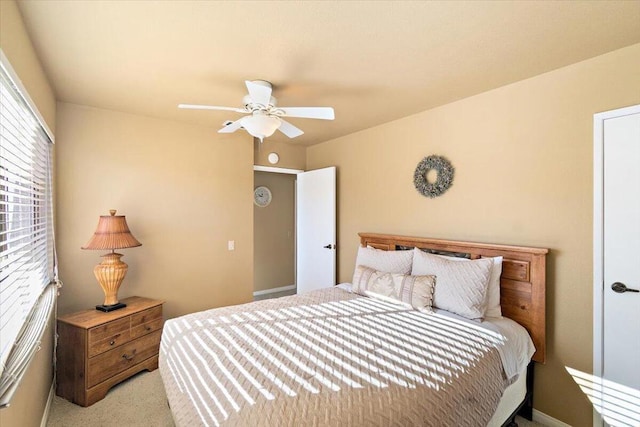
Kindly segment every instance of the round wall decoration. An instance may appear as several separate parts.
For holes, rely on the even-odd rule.
[[[265,186],[260,186],[255,188],[254,193],[254,202],[256,206],[260,207],[264,207],[268,206],[271,202],[272,198],[272,194],[269,188]]]
[[[421,160],[416,167],[414,174],[414,185],[418,192],[427,197],[432,198],[438,197],[448,190],[452,184],[454,175],[454,169],[450,162],[444,157],[435,155],[431,155]],[[438,174],[434,182],[430,182],[427,177],[430,170],[433,170]]]

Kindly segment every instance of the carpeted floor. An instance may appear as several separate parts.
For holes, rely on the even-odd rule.
[[[170,411],[167,405],[164,388],[158,370],[151,372],[143,372],[112,388],[104,399],[87,408],[80,407],[57,396],[54,399],[51,409],[47,426],[52,427],[87,427],[112,426],[123,427],[134,426],[167,427],[174,426]],[[531,422],[518,417],[517,421],[520,427],[545,427],[540,423]]]
[[[112,426],[122,427],[133,426],[166,427],[174,426],[170,410],[167,404],[164,388],[158,370],[151,372],[144,371],[112,388],[104,399],[86,408],[74,404],[58,396],[54,398],[48,421],[47,426],[64,427],[87,426],[85,427]]]

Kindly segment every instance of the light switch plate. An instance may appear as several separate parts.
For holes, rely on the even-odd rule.
[[[233,240],[229,240],[228,243],[228,250],[231,251],[235,250],[235,241]]]

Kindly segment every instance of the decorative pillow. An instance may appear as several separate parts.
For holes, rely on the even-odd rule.
[[[413,256],[413,251],[408,250],[404,251],[389,251],[381,250],[369,247],[365,247],[359,246],[356,262],[356,266],[362,265],[381,272],[405,274],[410,274],[412,268]],[[355,270],[354,272],[354,280],[355,278]]]
[[[482,258],[485,259],[491,259],[493,263],[486,299],[486,309],[484,317],[502,317],[500,302],[500,278],[502,271],[503,256],[498,257],[494,257]],[[470,259],[452,256],[435,255],[453,261],[470,261]]]
[[[379,271],[360,265],[356,267],[353,281],[352,292],[362,295],[381,299],[398,301],[409,305],[417,309],[425,309],[431,312],[435,283],[435,277],[430,275],[415,276],[396,273],[389,273]]]
[[[426,253],[416,248],[414,252],[412,275],[435,275],[437,282],[434,294],[434,307],[440,308],[474,320],[481,320],[485,312],[486,297],[493,264],[491,259],[470,260],[466,262],[458,262],[449,260],[439,256]]]

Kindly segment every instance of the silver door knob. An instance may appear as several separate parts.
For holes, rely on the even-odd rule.
[[[615,292],[619,293],[630,292],[640,292],[640,290],[628,288],[626,285],[620,282],[616,282],[611,285],[611,289]]]

